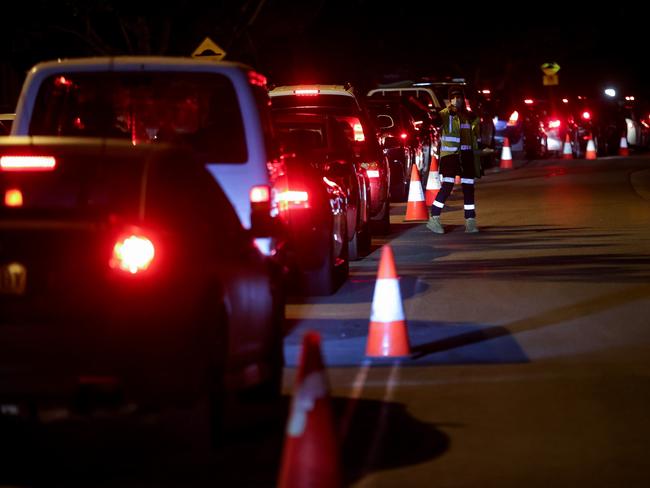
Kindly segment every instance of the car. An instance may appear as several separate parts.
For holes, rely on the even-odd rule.
[[[38,137],[7,137],[0,141],[0,191],[5,198],[0,210],[0,395],[4,414],[18,416],[46,415],[53,410],[66,417],[104,412],[119,416],[135,411],[202,404],[215,441],[225,420],[222,410],[227,399],[236,397],[272,401],[280,399],[283,364],[284,296],[280,277],[254,244],[253,236],[266,234],[270,224],[266,208],[254,209],[250,231],[244,228],[224,191],[193,151],[167,144],[134,146],[129,139]]]
[[[369,112],[377,119],[384,151],[388,157],[390,164],[391,195],[395,201],[406,201],[411,178],[411,167],[415,165],[419,171],[421,181],[426,181],[425,179],[428,169],[424,167],[424,157],[425,149],[415,120],[399,99],[382,99],[375,97],[366,101]],[[425,150],[429,151],[429,145]]]
[[[326,181],[328,189],[334,186],[341,190],[345,199],[344,213],[347,238],[343,239],[348,249],[345,259],[358,259],[369,252],[371,240],[370,219],[370,186],[369,179],[365,171],[355,163],[354,149],[345,131],[350,127],[346,122],[340,122],[333,115],[304,112],[283,111],[273,113],[275,128],[285,152],[293,153],[294,157],[286,160],[300,162],[303,166],[318,169],[320,182]],[[308,247],[305,252],[314,253]]]
[[[200,154],[210,172],[219,183],[231,202],[244,228],[250,229],[252,205],[249,196],[251,192],[273,198],[279,192],[271,192],[275,176],[283,173],[282,162],[272,142],[266,78],[248,66],[226,61],[218,62],[179,57],[135,56],[77,58],[43,62],[33,67],[26,78],[18,101],[12,135],[28,135],[121,138],[137,145],[170,142],[189,145]],[[256,245],[271,259],[279,259],[282,243],[270,237],[256,239]],[[279,202],[271,200],[267,205],[277,214]]]
[[[390,173],[388,161],[379,144],[379,137],[377,129],[366,110],[362,107],[351,86],[310,84],[312,85],[289,85],[273,87],[269,92],[271,99],[271,107],[273,111],[286,111],[307,110],[332,114],[340,121],[347,123],[352,130],[349,134],[350,139],[354,144],[357,164],[365,170],[369,178],[371,189],[370,197],[371,205],[370,214],[372,231],[386,235],[390,229]]]

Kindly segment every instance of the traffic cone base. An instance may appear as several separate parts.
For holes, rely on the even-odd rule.
[[[309,332],[304,336],[300,363],[296,378],[296,384],[287,426],[278,485],[281,488],[299,488],[307,486],[341,486],[342,475],[337,436],[334,424],[328,386],[320,351],[320,335],[315,332]]]
[[[623,135],[620,140],[619,153],[620,156],[629,156],[629,150],[627,142],[627,138]]]
[[[389,245],[383,245],[382,252],[373,297],[368,337],[366,347],[366,355],[372,357],[398,357],[410,355],[410,348],[406,323],[392,249]]]
[[[589,160],[593,160],[597,159],[596,149],[595,146],[594,142],[592,138],[589,138],[587,145],[586,152],[586,159]]]
[[[509,141],[508,137],[505,137],[503,145],[502,150],[500,165],[500,169],[513,169],[512,155]]]
[[[429,215],[428,212],[417,167],[413,164],[411,172],[411,177],[405,220],[406,221],[428,220]]]
[[[366,355],[372,357],[393,357],[408,356],[410,353],[410,347],[405,323],[404,320],[392,322],[371,322],[370,325],[366,351]]]

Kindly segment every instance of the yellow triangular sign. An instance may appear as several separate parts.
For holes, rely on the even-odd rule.
[[[192,58],[198,58],[202,59],[215,60],[217,61],[222,59],[226,56],[226,52],[213,41],[207,36],[192,54]]]

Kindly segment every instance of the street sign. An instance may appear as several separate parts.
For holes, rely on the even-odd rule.
[[[552,74],[550,75],[544,75],[543,78],[543,85],[546,86],[550,86],[559,85],[559,78],[557,74]]]
[[[541,69],[544,73],[545,75],[549,76],[554,75],[560,70],[560,66],[556,63],[555,62],[551,62],[549,63],[545,63],[541,65]]]
[[[192,54],[192,57],[201,59],[218,61],[223,59],[226,55],[225,51],[213,41],[207,36]]]

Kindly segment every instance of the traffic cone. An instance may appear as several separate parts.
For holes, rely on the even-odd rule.
[[[508,136],[504,138],[500,164],[500,169],[513,169],[512,155]]]
[[[338,443],[329,394],[329,388],[320,351],[320,335],[313,330],[304,334],[300,361],[296,379],[290,413],[286,430],[278,488],[292,488],[315,487],[329,488],[342,486],[342,474]]]
[[[425,202],[427,207],[431,206],[437,195],[441,187],[438,166],[438,162],[436,157],[432,156],[425,192]]]
[[[627,142],[627,138],[623,135],[620,140],[619,155],[622,156],[629,156],[629,150]]]
[[[366,348],[366,355],[377,357],[393,357],[408,356],[411,352],[399,285],[396,272],[392,248],[387,244],[383,246],[372,303],[369,331]]]
[[[589,136],[589,137],[586,149],[586,159],[589,160],[593,160],[597,159],[597,155],[595,145],[593,140],[591,136]]]
[[[416,165],[412,165],[411,177],[405,220],[406,221],[428,220],[429,216],[425,200],[418,169]]]
[[[573,159],[573,154],[569,134],[567,134],[566,133],[565,140],[563,147],[563,159]]]

